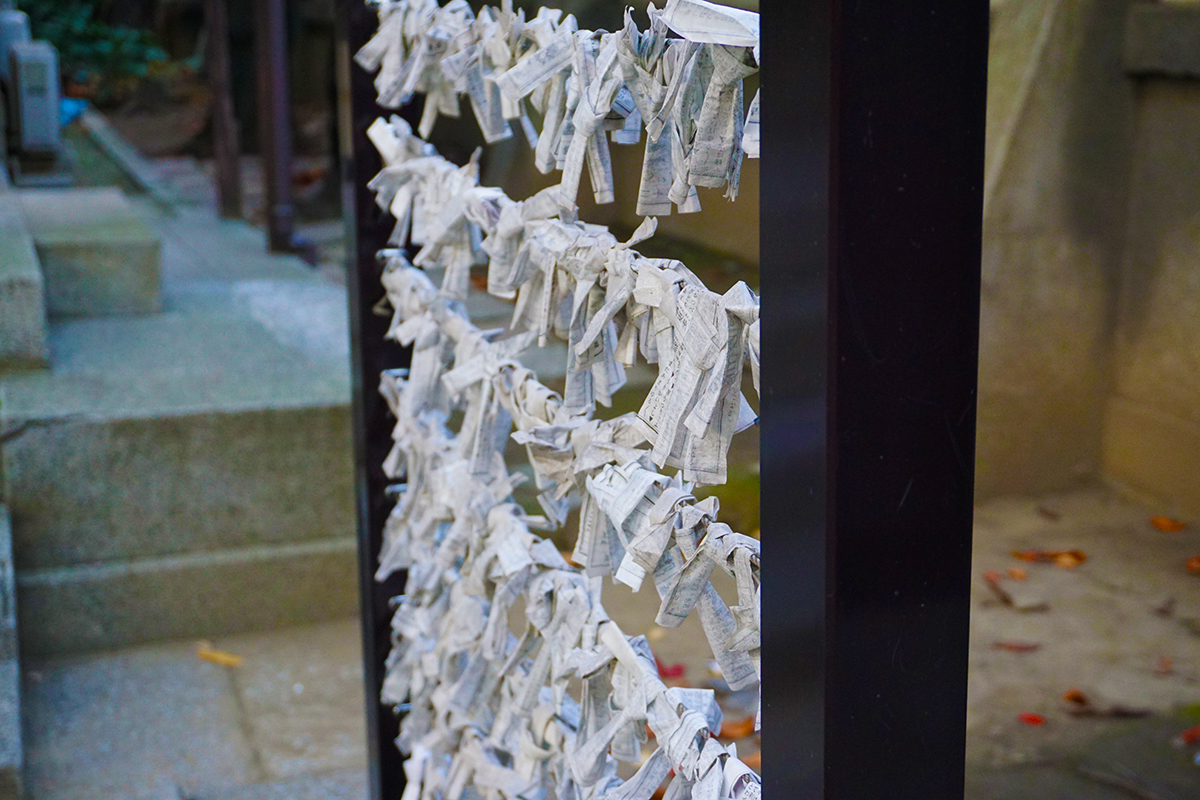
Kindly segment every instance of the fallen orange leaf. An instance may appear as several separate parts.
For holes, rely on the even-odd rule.
[[[1189,559],[1186,563],[1186,568],[1188,572],[1195,574],[1200,574],[1200,555]]]
[[[1166,516],[1156,516],[1151,518],[1150,523],[1157,529],[1164,532],[1178,532],[1183,530],[1187,527],[1184,523]]]
[[[1158,665],[1156,669],[1156,674],[1163,676],[1167,676],[1173,674],[1173,659],[1167,656],[1160,657]]]
[[[1014,580],[1021,581],[1026,580],[1028,576],[1026,570],[1019,568],[1011,568],[1007,570],[1007,575]]]
[[[1200,743],[1200,724],[1191,728],[1185,730],[1179,735],[1178,739],[1184,746],[1189,746]]]
[[[1022,653],[1034,652],[1040,648],[1040,643],[1035,643],[998,641],[993,643],[993,649],[1004,650],[1009,652]]]
[[[1081,558],[1073,552],[1061,553],[1054,558],[1055,565],[1067,569],[1073,569],[1085,560]]]
[[[1089,703],[1085,694],[1080,690],[1076,688],[1073,688],[1064,693],[1063,698],[1065,701],[1082,705]]]
[[[1012,555],[1016,558],[1028,562],[1045,562],[1052,563],[1065,568],[1073,568],[1087,561],[1086,553],[1079,550],[1025,550],[1023,551],[1013,551]]]
[[[746,766],[754,770],[761,770],[762,758],[761,751],[746,755],[746,756],[740,759]]]
[[[234,668],[240,667],[244,663],[244,659],[240,656],[224,651],[214,649],[202,642],[197,648],[196,654],[199,658],[222,666]]]
[[[754,733],[755,715],[750,715],[741,720],[735,721],[724,721],[721,726],[718,738],[735,740],[744,738],[749,736]]]
[[[1025,712],[1018,715],[1019,720],[1024,723],[1031,726],[1043,726],[1046,722],[1046,718],[1038,714]]]

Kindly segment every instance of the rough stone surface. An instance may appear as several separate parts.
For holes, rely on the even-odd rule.
[[[18,194],[36,247],[44,276],[47,313],[51,316],[94,316],[148,314],[159,310],[160,264],[160,242],[118,189],[21,190]]]
[[[1152,797],[1158,800],[1186,800],[1200,796],[1200,767],[1194,760],[1196,748],[1177,747],[1173,742],[1181,732],[1200,722],[1200,716],[1194,713],[1147,719],[1130,725],[1124,730],[1102,737],[1090,746],[1077,764],[1077,771],[1094,781],[1125,790],[1138,797]]]
[[[317,278],[295,259],[265,255],[261,233],[188,210],[172,218],[139,201],[131,206],[163,240],[165,312],[147,316],[57,320],[50,325],[51,371],[0,374],[2,428],[11,435],[0,453],[4,497],[12,500],[23,611],[23,645],[34,653],[76,651],[185,635],[212,635],[347,616],[357,609],[349,394],[348,337],[345,290]]]
[[[48,357],[45,305],[42,275],[33,243],[14,195],[10,190],[0,187],[0,369],[16,367],[43,367]]]
[[[352,536],[306,543],[216,551],[201,554],[22,572],[17,575],[21,646],[24,653],[36,656],[95,650],[184,637],[203,637],[223,633],[270,629],[309,622],[341,619],[358,612],[356,540]]]
[[[1121,790],[1100,784],[1078,774],[1068,766],[1056,765],[1045,765],[968,775],[964,800],[1056,800],[1131,800],[1130,796]]]
[[[248,738],[258,755],[264,774],[272,780],[288,779],[316,772],[355,770],[360,777],[366,767],[361,625],[357,618],[348,618],[336,623],[217,639],[215,646],[243,657],[245,663],[232,674],[247,721]]]
[[[366,770],[353,770],[332,774],[298,778],[253,785],[231,790],[206,792],[189,796],[186,800],[366,800],[368,789]]]
[[[1153,408],[1118,397],[1110,398],[1105,414],[1104,443],[1104,461],[1107,478],[1122,491],[1148,502],[1157,501],[1171,512],[1194,520],[1200,518],[1200,490],[1196,477],[1200,468],[1200,423],[1183,420]]]
[[[107,653],[42,660],[29,665],[25,674],[28,704],[30,795],[33,800],[124,798],[155,800],[362,800],[366,797],[365,744],[359,621],[347,620],[339,623],[279,629],[263,635],[221,637],[210,645],[243,657],[241,666],[229,668],[199,659],[193,642],[162,643]]]
[[[1134,108],[1133,87],[1119,64],[1126,0],[1087,0],[1051,3],[1040,0],[1011,0],[995,6],[990,37],[980,353],[977,491],[980,497],[1064,489],[1099,474],[1102,413],[1110,363],[1113,293],[1120,267]]]
[[[355,529],[348,411],[344,405],[244,410],[221,408],[199,413],[99,420],[73,417],[39,421],[4,447],[3,461],[8,497],[16,525],[14,542],[19,569],[28,570],[262,545],[325,540],[352,535]]]
[[[1185,514],[1200,516],[1200,446],[1200,372],[1197,368],[1200,330],[1193,321],[1200,318],[1200,218],[1200,155],[1194,143],[1200,139],[1200,82],[1150,79],[1140,82],[1129,222],[1119,299],[1111,399],[1106,416],[1105,469],[1116,481],[1178,507]]]
[[[256,771],[253,751],[241,731],[240,709],[230,684],[229,669],[196,659],[192,643],[179,643],[98,655],[81,659],[30,663],[25,674],[28,791],[35,800],[93,800],[97,798],[126,798],[130,800],[178,800],[199,789],[233,788],[262,778]]]
[[[16,643],[16,603],[10,514],[4,505],[0,505],[0,663],[17,658],[18,653]]]
[[[1200,78],[1200,49],[1196,46],[1200,38],[1200,8],[1182,3],[1133,3],[1130,8],[1126,26],[1126,34],[1123,58],[1126,69],[1134,76],[1163,76]]]
[[[21,800],[24,783],[22,737],[21,729],[20,670],[16,659],[0,662],[0,800]]]
[[[11,536],[7,509],[0,504],[0,800],[16,800],[21,796],[23,756],[21,722],[20,672],[16,642],[16,611],[12,561]]]

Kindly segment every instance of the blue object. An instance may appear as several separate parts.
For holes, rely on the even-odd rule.
[[[62,98],[60,101],[60,125],[66,126],[76,119],[87,109],[88,101],[84,99],[74,98]]]

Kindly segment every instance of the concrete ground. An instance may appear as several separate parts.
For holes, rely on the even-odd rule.
[[[32,800],[80,800],[103,797],[136,800],[245,800],[252,798],[356,798],[365,796],[365,738],[359,628],[355,618],[321,625],[216,639],[211,646],[243,657],[241,667],[222,666],[199,658],[195,642],[174,642],[79,657],[24,663],[26,788]]]
[[[1015,798],[1096,798],[1136,797],[1165,800],[1200,797],[1200,765],[1193,761],[1199,746],[1181,750],[1171,744],[1181,731],[1200,722],[1200,576],[1187,572],[1186,560],[1200,554],[1200,530],[1194,525],[1176,533],[1157,530],[1149,520],[1165,510],[1140,507],[1103,488],[1030,499],[1005,499],[987,503],[976,509],[967,748],[969,798],[992,800]],[[1088,560],[1072,569],[1017,560],[1011,551],[1034,549],[1081,549]],[[1096,711],[1090,716],[1072,714],[1064,695],[1074,689],[1082,693]],[[999,585],[1013,600],[1008,606],[982,577],[989,571],[1000,573]],[[1021,721],[1020,714],[1040,714],[1045,724],[1033,725]],[[1009,569],[1025,570],[1024,581],[1008,577]],[[1037,645],[1031,652],[1012,651],[1026,645]]]
[[[1183,800],[1200,796],[1200,766],[1192,762],[1197,748],[1179,749],[1171,741],[1200,718],[1200,579],[1183,568],[1187,558],[1200,553],[1200,531],[1159,532],[1148,521],[1158,511],[1129,504],[1105,489],[1037,498],[989,502],[977,511],[968,722],[968,800],[1034,798]],[[169,643],[101,654],[25,664],[27,779],[32,800],[120,796],[144,800],[362,797],[365,793],[363,708],[358,621],[348,621],[217,639],[212,645],[245,659],[240,667],[219,666],[198,658],[194,642]],[[702,634],[694,626],[662,635],[656,643],[665,663],[683,662],[697,686],[708,680]],[[642,597],[617,588],[606,592],[610,611],[629,629],[653,630]],[[1080,549],[1088,561],[1073,569],[1017,561],[1010,551],[1028,548]],[[1061,696],[1071,688],[1081,690],[1101,712],[1095,716],[1072,716]],[[1000,583],[1021,607],[1045,607],[1025,611],[1004,604],[979,576],[989,569],[1006,575]],[[1118,719],[1104,714],[1116,705],[1148,716]],[[1039,646],[1030,653],[996,649],[997,642]],[[1019,720],[1020,713],[1040,714],[1045,723],[1034,727]],[[1012,567],[1026,570],[1024,582],[1006,576]]]

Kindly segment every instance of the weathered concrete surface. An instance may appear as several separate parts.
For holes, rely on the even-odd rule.
[[[366,742],[362,694],[360,627],[356,618],[332,624],[280,629],[264,635],[223,637],[211,645],[244,657],[241,667],[224,667],[199,659],[193,642],[162,643],[114,652],[32,662],[25,671],[28,712],[30,797],[34,800],[67,800],[120,797],[141,800],[250,800],[365,799]]]
[[[1184,800],[1200,796],[1200,767],[1194,759],[1198,748],[1177,746],[1175,742],[1181,732],[1200,723],[1200,714],[1193,711],[1137,721],[1092,743],[1077,763],[1077,771],[1093,781],[1120,788],[1137,797],[1150,797],[1163,800]]]
[[[1104,422],[1104,462],[1108,481],[1123,492],[1144,502],[1158,502],[1173,513],[1193,520],[1200,519],[1200,488],[1196,477],[1200,474],[1200,424],[1165,413],[1145,404],[1135,403],[1121,397],[1112,397],[1106,406]]]
[[[164,242],[164,313],[145,316],[57,320],[50,325],[51,370],[0,375],[3,428],[9,436],[0,451],[3,496],[12,502],[23,611],[23,644],[33,654],[116,646],[162,638],[223,633],[352,615],[357,609],[349,395],[348,330],[345,289],[321,280],[295,259],[265,256],[261,234],[191,212],[169,218],[143,202],[132,207]]]
[[[296,542],[348,535],[354,527],[347,374],[276,340],[247,314],[224,313],[169,313],[138,319],[83,320],[56,325],[52,334],[55,372],[14,375],[0,380],[7,429],[25,429],[0,450],[7,496],[16,525],[16,558],[21,570],[279,542]]]
[[[1105,419],[1105,472],[1119,484],[1169,503],[1186,515],[1200,516],[1200,355],[1200,249],[1200,149],[1200,80],[1184,81],[1149,79],[1139,82],[1137,127],[1129,223],[1121,285],[1111,399]]]
[[[16,597],[12,561],[11,532],[7,509],[0,504],[0,800],[18,800],[21,796],[23,781],[23,753],[21,723],[20,673],[16,636]]]
[[[41,420],[4,446],[3,463],[8,498],[16,524],[15,547],[19,568],[29,570],[263,545],[315,541],[351,535],[354,531],[353,484],[348,413],[344,406],[255,409],[218,408],[190,414],[91,419]]]
[[[1127,174],[1134,109],[1132,88],[1119,65],[1126,0],[1011,0],[994,8],[989,68],[977,469],[977,491],[981,497],[1065,488],[1098,474],[1100,465],[1100,423],[1107,386],[1115,286],[1120,263]]]
[[[1132,74],[1140,76],[1166,76],[1200,78],[1200,21],[1200,8],[1189,2],[1170,3],[1137,3],[1131,6],[1127,23],[1123,57],[1125,68]]]
[[[254,753],[242,732],[241,712],[226,669],[197,659],[191,642],[97,655],[93,657],[28,664],[25,676],[28,792],[37,800],[93,800],[97,798],[128,798],[132,800],[179,800],[195,791],[237,787],[259,779]]]
[[[272,780],[292,779],[306,774],[350,771],[361,777],[366,768],[363,670],[361,663],[361,623],[355,617],[328,624],[216,639],[216,646],[245,658],[244,665],[231,673],[247,720],[246,730],[266,777]]]
[[[136,214],[119,189],[29,189],[17,193],[37,250],[44,278],[47,313],[51,316],[95,316],[149,314],[159,310],[160,264],[160,245],[158,237]]]
[[[24,785],[22,737],[21,733],[20,668],[15,658],[7,661],[0,661],[0,800],[21,800]]]
[[[983,773],[968,773],[964,800],[1130,800],[1130,796],[1123,791],[1095,783],[1080,775],[1068,766],[1048,765],[995,771]]]
[[[1195,658],[1200,641],[1200,578],[1185,571],[1186,559],[1200,553],[1200,532],[1194,527],[1179,533],[1161,533],[1148,520],[1163,509],[1134,505],[1101,488],[1060,495],[996,500],[977,508],[974,537],[967,763],[983,769],[1047,762],[1079,756],[1103,733],[1122,730],[1129,721],[1068,715],[1061,695],[1077,687],[1095,701],[1167,714],[1177,707],[1200,703],[1200,662]],[[1004,573],[1017,566],[1029,574],[1024,582],[1005,577],[1000,584],[1029,603],[1044,600],[1047,611],[1024,613],[1000,604],[981,576],[987,570]],[[1075,569],[1017,561],[1011,551],[1030,548],[1082,549],[1088,561]],[[995,648],[997,642],[1037,644],[1035,652],[1017,653]],[[1022,711],[1045,715],[1047,725],[1033,728],[1017,719]],[[1174,597],[1173,609],[1162,615],[1154,609]],[[1164,658],[1171,660],[1170,674],[1158,674]],[[1200,789],[1199,768],[1194,773]]]
[[[344,771],[333,774],[299,778],[252,785],[236,789],[200,793],[191,796],[186,800],[367,800],[368,794],[367,772],[363,769]]]
[[[15,572],[13,562],[11,523],[10,516],[6,506],[0,504],[0,662],[5,662],[17,658],[18,654],[16,643],[16,615]]]
[[[48,357],[45,304],[42,275],[32,240],[13,192],[0,186],[0,370],[15,367],[40,367],[45,365]]]
[[[213,551],[190,555],[139,559],[99,565],[20,571],[17,577],[22,652],[34,656],[89,651],[185,637],[203,637],[222,633],[272,629],[310,622],[343,619],[358,612],[356,541],[352,534],[310,542]]]

